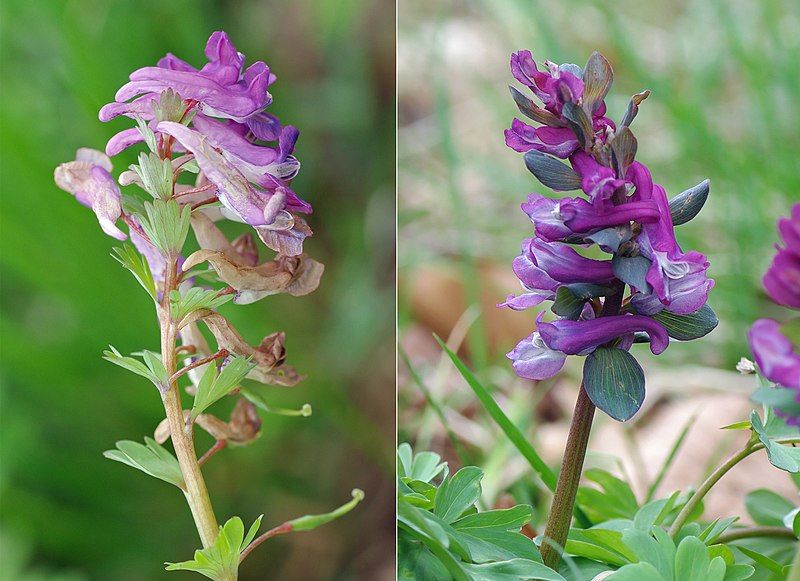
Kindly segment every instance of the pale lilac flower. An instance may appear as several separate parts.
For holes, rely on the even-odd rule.
[[[98,151],[86,148],[81,148],[77,152],[75,161],[70,162],[59,165],[55,171],[55,183],[62,189],[74,195],[78,202],[87,207],[91,208],[96,215],[103,231],[107,234],[119,240],[124,240],[128,237],[114,224],[122,215],[119,187],[110,173],[112,166],[110,159],[104,154]]]

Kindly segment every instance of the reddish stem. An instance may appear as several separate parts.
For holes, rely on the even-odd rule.
[[[288,522],[286,522],[266,532],[255,539],[241,552],[239,562],[241,563],[255,548],[268,539],[272,537],[292,532],[292,525]]]
[[[202,466],[213,456],[218,452],[227,447],[227,440],[217,440],[213,446],[198,460],[198,465]]]

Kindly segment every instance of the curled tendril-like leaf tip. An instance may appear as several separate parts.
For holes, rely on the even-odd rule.
[[[360,489],[356,488],[354,488],[351,492],[352,498],[358,502],[362,501],[364,499],[365,495],[364,491]]]
[[[301,407],[300,414],[303,417],[310,417],[312,414],[312,407],[310,404],[306,403]]]

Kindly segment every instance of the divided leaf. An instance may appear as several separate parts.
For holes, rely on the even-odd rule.
[[[112,257],[124,267],[130,271],[142,287],[144,288],[154,301],[158,301],[156,286],[152,273],[146,259],[142,256],[129,244],[125,244],[121,247],[114,247]]]
[[[177,290],[172,290],[169,296],[171,307],[171,313],[173,320],[180,321],[189,314],[201,309],[206,309],[213,310],[232,299],[234,295],[228,294],[220,296],[219,291],[211,289],[209,290],[196,287],[192,287],[186,291],[183,295]]]
[[[176,458],[162,446],[149,437],[145,437],[145,444],[129,441],[120,441],[116,443],[116,449],[106,451],[102,454],[107,458],[123,463],[142,471],[149,475],[184,489],[184,483],[181,470]]]
[[[151,203],[146,201],[144,205],[146,216],[139,216],[139,220],[143,229],[151,241],[165,256],[178,254],[183,246],[189,231],[191,210],[190,206],[180,206],[173,200],[165,201],[157,198]],[[172,170],[170,165],[170,176]]]
[[[209,365],[203,375],[197,387],[191,414],[193,420],[213,404],[230,393],[246,376],[254,367],[249,358],[238,356],[231,358],[218,375],[216,366]]]
[[[148,379],[159,389],[165,389],[168,382],[168,378],[163,363],[158,355],[149,351],[143,351],[139,354],[144,358],[144,363],[132,357],[124,356],[113,346],[109,346],[109,350],[103,351],[103,359]]]

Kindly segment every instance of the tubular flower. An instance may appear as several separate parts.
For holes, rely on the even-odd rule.
[[[629,126],[643,98],[640,93],[619,126],[606,117],[604,99],[614,77],[609,63],[595,52],[585,67],[547,63],[541,71],[528,51],[519,51],[511,56],[512,75],[541,102],[541,107],[512,87],[512,95],[523,114],[542,125],[534,128],[516,119],[505,135],[507,146],[525,154],[525,165],[541,183],[557,191],[579,190],[582,196],[551,198],[533,192],[521,207],[534,226],[534,236],[523,241],[521,255],[514,259],[513,269],[523,288],[521,295],[511,295],[499,306],[522,310],[551,300],[555,320],[543,321],[544,312],[538,313],[536,330],[507,354],[519,376],[540,381],[557,373],[569,355],[588,355],[603,347],[627,351],[636,342],[646,341],[656,356],[668,347],[671,332],[656,317],[663,309],[683,318],[699,318],[714,282],[705,276],[710,263],[698,251],[683,252],[676,241],[670,203],[662,186],[655,184],[647,167],[635,160],[637,145]],[[609,261],[590,258],[582,251],[594,245],[611,256]],[[681,215],[681,224],[699,212],[703,199],[688,217]],[[716,324],[715,320],[694,338],[711,331]]]
[[[220,210],[214,209],[219,216],[252,226],[266,245],[282,255],[295,256],[302,254],[303,240],[313,233],[307,224],[298,214],[310,214],[313,208],[290,188],[291,181],[299,172],[300,164],[293,152],[300,132],[294,127],[282,125],[277,118],[266,112],[273,99],[267,90],[276,77],[262,61],[245,68],[245,56],[238,52],[226,33],[217,30],[207,41],[205,52],[208,62],[198,69],[169,53],[153,67],[146,67],[133,72],[128,83],[118,90],[114,102],[102,107],[99,116],[104,122],[122,115],[136,120],[138,127],[123,130],[110,139],[106,147],[106,154],[115,155],[136,144],[145,143],[158,157],[171,159],[176,176],[192,160],[200,169],[194,193],[182,183],[172,187],[180,204],[208,204],[218,200],[223,206]],[[142,185],[153,172],[137,170],[123,173],[119,183]],[[183,154],[173,160],[173,153]]]
[[[82,148],[77,151],[75,160],[58,166],[55,171],[55,183],[62,189],[74,195],[78,202],[87,207],[91,208],[96,215],[103,231],[107,234],[119,240],[126,240],[126,235],[114,223],[122,216],[122,209],[120,199],[120,190],[110,172],[113,168],[110,159],[104,154],[98,151],[86,148]]]
[[[793,400],[800,406],[800,346],[784,334],[779,323],[771,319],[759,319],[753,324],[748,333],[749,345],[761,372],[767,379],[781,387],[791,390],[794,394]],[[778,230],[786,247],[778,246],[776,255],[762,281],[768,294],[775,302],[796,310],[800,310],[800,204],[795,204],[792,208],[790,217],[778,220]],[[776,412],[787,420],[788,424],[800,426],[800,414],[776,407]]]

